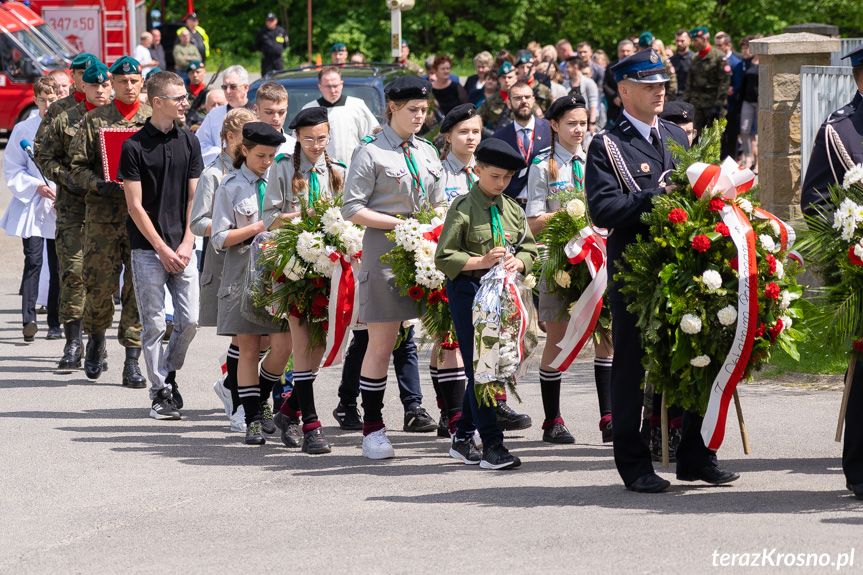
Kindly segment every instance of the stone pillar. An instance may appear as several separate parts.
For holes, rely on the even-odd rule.
[[[750,42],[750,51],[759,56],[759,90],[758,131],[760,199],[765,209],[784,219],[796,219],[802,217],[799,205],[802,184],[800,160],[801,133],[800,66],[830,66],[830,53],[840,50],[840,40],[810,33],[787,33]]]

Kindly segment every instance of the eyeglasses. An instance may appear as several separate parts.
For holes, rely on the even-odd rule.
[[[308,145],[318,144],[319,145],[326,145],[329,139],[329,136],[322,136],[317,138],[313,138],[307,137],[301,138],[301,143]]]
[[[521,96],[511,97],[510,99],[515,102],[519,102],[521,101],[525,102],[529,101],[533,99],[533,98],[532,94],[531,96]]]
[[[689,129],[691,130],[685,130],[686,135],[689,137],[694,138],[697,136],[698,132],[698,131],[694,129]]]
[[[47,104],[49,105],[57,101],[57,98],[36,98],[35,100],[37,104]]]
[[[221,87],[222,90],[227,91],[239,90],[242,86],[246,86],[244,85],[232,84],[222,84]]]
[[[184,94],[185,95],[175,96],[156,96],[154,97],[165,99],[173,100],[173,101],[178,103],[186,101],[188,101],[188,97]]]

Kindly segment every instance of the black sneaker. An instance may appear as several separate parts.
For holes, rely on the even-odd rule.
[[[545,442],[556,444],[571,444],[575,443],[575,439],[563,423],[556,423],[545,430],[541,439]]]
[[[262,434],[262,423],[256,420],[247,425],[245,443],[251,445],[262,445],[266,443],[266,440]]]
[[[452,438],[451,448],[449,452],[450,456],[461,461],[466,464],[471,465],[478,465],[483,458],[481,453],[477,448],[471,434],[467,439],[459,440]]]
[[[417,405],[405,411],[403,430],[407,432],[428,432],[436,430],[438,425],[423,407]]]
[[[521,463],[519,458],[510,454],[508,450],[502,444],[498,444],[484,450],[480,464],[480,467],[484,469],[491,469],[495,470],[502,469],[513,469],[519,467]]]
[[[602,443],[609,443],[613,441],[612,421],[609,421],[605,428],[601,430],[602,438]]]
[[[178,385],[175,381],[170,383],[172,390],[172,400],[177,408],[178,409],[182,409],[184,404],[183,399],[178,389]]]
[[[284,445],[288,447],[295,448],[301,447],[303,442],[303,436],[301,430],[299,419],[285,418],[284,420],[287,424],[282,428],[281,439]]]
[[[362,430],[363,426],[362,419],[356,404],[357,403],[345,405],[341,401],[334,410],[333,415],[342,430]]]
[[[262,413],[261,426],[265,434],[275,434],[277,429],[273,419],[273,414],[271,406],[268,402],[261,403],[261,415]]]
[[[55,340],[62,339],[64,336],[63,332],[58,325],[58,327],[50,327],[47,333],[46,338],[48,340]]]
[[[437,436],[442,437],[449,438],[450,436],[448,424],[448,418],[447,414],[442,410],[441,413],[437,428]]]
[[[303,438],[302,451],[309,454],[323,454],[331,452],[331,448],[323,433],[321,428],[316,428],[305,434]]]
[[[659,462],[662,460],[662,436],[661,427],[651,427],[651,434],[650,449],[652,461]],[[669,428],[669,462],[676,462],[676,452],[680,444],[681,436],[681,430],[677,429]]]
[[[521,430],[532,427],[532,421],[529,415],[516,413],[513,409],[508,406],[505,400],[498,400],[495,409],[497,417],[497,422],[500,429],[504,431]]]
[[[170,392],[166,387],[160,390],[156,399],[153,400],[149,416],[154,419],[161,420],[181,420],[181,414],[175,406],[171,399]]]

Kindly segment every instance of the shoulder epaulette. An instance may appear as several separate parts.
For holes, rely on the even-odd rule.
[[[370,143],[376,140],[377,136],[378,135],[371,134],[373,135],[368,135],[362,138],[361,140],[366,143]]]
[[[456,206],[466,200],[463,200],[468,197],[468,194],[463,194],[465,195],[460,195],[455,198],[451,201],[450,208],[451,209],[458,207]]]
[[[339,160],[331,160],[332,162],[333,163],[342,167],[342,168],[347,169],[347,165],[343,162]]]
[[[847,105],[835,111],[830,115],[826,121],[828,123],[832,123],[851,117],[856,110],[853,106]]]
[[[416,136],[414,138],[425,143],[432,147],[435,151],[438,156],[439,156],[439,152],[435,145],[430,141],[426,139]]]
[[[284,159],[290,159],[291,156],[289,154],[281,153],[275,157],[275,162],[279,162]]]
[[[542,161],[549,158],[551,153],[551,147],[549,146],[539,151],[537,155],[533,158],[532,163],[534,164],[538,164]]]

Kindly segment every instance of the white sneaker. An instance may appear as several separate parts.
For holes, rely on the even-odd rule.
[[[394,457],[394,450],[392,445],[386,434],[386,428],[379,430],[363,437],[363,456],[370,459],[385,459]]]
[[[222,402],[225,410],[226,415],[230,418],[233,410],[232,398],[230,390],[225,387],[226,374],[223,374],[213,385],[213,389]]]
[[[245,420],[245,412],[242,404],[237,410],[231,417],[230,422],[231,420],[230,427],[231,431],[241,432],[245,433],[247,426]]]

